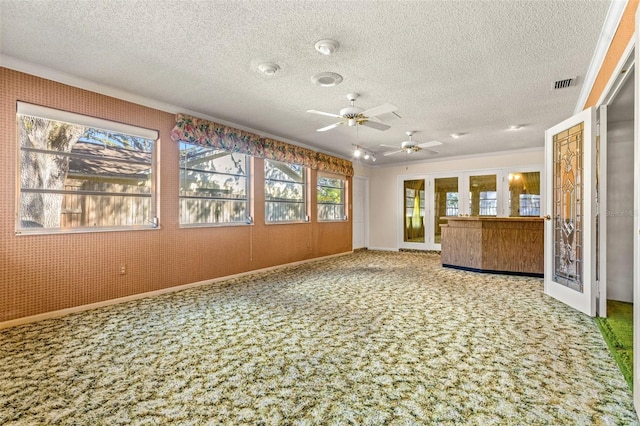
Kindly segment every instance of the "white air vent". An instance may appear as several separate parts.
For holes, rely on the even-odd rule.
[[[575,86],[576,84],[577,77],[573,78],[570,78],[556,81],[553,86],[553,90],[563,89],[568,87]]]

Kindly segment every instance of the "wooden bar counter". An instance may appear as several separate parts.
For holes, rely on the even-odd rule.
[[[536,276],[542,277],[544,273],[544,219],[537,217],[442,217],[449,222],[442,226],[442,236],[441,257],[443,266],[481,272]]]

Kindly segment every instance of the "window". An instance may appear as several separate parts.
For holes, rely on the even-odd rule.
[[[76,230],[102,230],[131,227],[157,227],[155,210],[155,186],[152,179],[154,166],[153,155],[157,137],[156,132],[127,125],[23,103],[18,103],[17,125],[20,156],[19,198],[16,229],[18,233],[53,232]]]
[[[189,143],[179,142],[180,152],[180,224],[233,224],[246,223],[250,220],[249,197],[249,175],[248,171],[249,161],[247,155]]]
[[[481,216],[497,216],[497,191],[483,191],[479,193],[479,201],[480,205],[479,214]]]
[[[335,178],[319,176],[317,184],[317,199],[318,221],[341,221],[346,220],[345,205],[345,180],[340,178]]]
[[[265,160],[265,220],[269,223],[303,221],[308,220],[306,205],[306,168],[300,165],[284,163],[271,160]]]
[[[496,216],[498,208],[497,189],[497,175],[490,175],[469,176],[471,216]]]
[[[541,187],[540,176],[540,172],[537,171],[533,172],[521,172],[509,173],[508,177],[509,187],[509,198],[510,216],[540,216],[540,193]]]
[[[529,216],[540,217],[540,195],[534,194],[519,194],[519,216]]]

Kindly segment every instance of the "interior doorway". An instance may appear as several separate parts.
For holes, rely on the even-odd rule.
[[[602,105],[606,105],[605,117],[605,134],[601,134],[601,164],[602,178],[599,192],[601,196],[599,273],[600,287],[599,316],[604,318],[597,320],[614,357],[627,381],[633,389],[638,389],[638,364],[637,360],[638,336],[638,304],[634,299],[638,293],[637,260],[637,217],[638,177],[637,170],[639,163],[636,129],[638,124],[638,85],[634,54],[631,52],[605,94]],[[634,404],[638,407],[639,393],[634,391]]]
[[[607,123],[606,171],[606,212],[601,212],[606,214],[606,278],[607,300],[633,303],[633,278],[634,208],[634,92],[634,68],[608,106]]]

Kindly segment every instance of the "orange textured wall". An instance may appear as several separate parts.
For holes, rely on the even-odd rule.
[[[274,225],[264,225],[263,159],[254,159],[255,224],[251,226],[184,228],[178,227],[178,184],[179,168],[178,145],[168,137],[176,118],[171,114],[0,67],[0,189],[2,196],[0,207],[0,322],[104,301],[313,258],[352,251],[351,222],[317,223],[313,211],[311,223]],[[16,100],[125,123],[159,131],[160,163],[159,172],[160,186],[159,229],[150,230],[44,235],[15,235],[15,223],[18,152],[16,129]],[[127,264],[127,274],[119,275],[120,264]],[[312,199],[316,197],[315,185],[309,185]],[[315,182],[316,172],[312,170],[310,182]]]
[[[596,78],[589,96],[585,104],[584,109],[595,106],[602,94],[614,71],[631,39],[635,30],[635,16],[640,0],[629,0],[621,18],[619,25],[614,35],[607,53]]]

